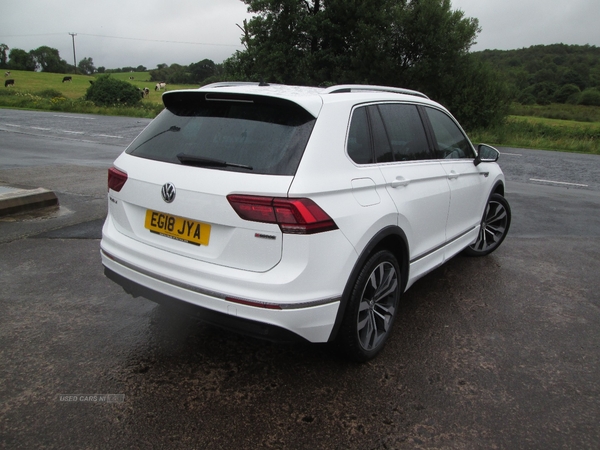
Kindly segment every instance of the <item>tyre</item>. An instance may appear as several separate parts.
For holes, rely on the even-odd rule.
[[[471,256],[484,256],[489,254],[498,248],[503,241],[507,234],[510,226],[511,218],[511,212],[509,204],[504,197],[499,194],[492,194],[486,206],[483,216],[479,233],[476,242],[464,250],[464,254]]]
[[[363,362],[373,358],[380,352],[389,336],[397,312],[401,290],[401,273],[398,262],[394,254],[387,250],[381,250],[370,257],[363,267],[352,289],[338,338],[338,342],[347,356],[356,361]]]

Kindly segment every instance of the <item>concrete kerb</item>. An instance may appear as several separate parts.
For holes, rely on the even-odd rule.
[[[59,202],[58,199],[53,191],[43,188],[30,189],[7,186],[0,186],[0,217],[47,207],[58,206]]]

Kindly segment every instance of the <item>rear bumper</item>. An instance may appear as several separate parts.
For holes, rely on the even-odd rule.
[[[279,342],[287,342],[306,341],[302,337],[290,331],[280,327],[221,313],[185,302],[170,296],[151,289],[124,277],[106,267],[105,266],[104,271],[105,276],[123,288],[127,293],[135,298],[142,297],[161,305],[177,308],[189,313],[201,320],[205,322],[227,330],[262,339]]]
[[[342,293],[356,259],[355,252],[341,232],[335,231],[309,236],[291,236],[286,239],[282,261],[268,272],[255,272],[225,267],[188,258],[147,245],[122,234],[115,228],[109,215],[105,224],[101,244],[101,256],[107,275],[133,294],[161,303],[185,302],[221,316],[211,322],[232,323],[227,327],[239,329],[241,322],[259,324],[265,327],[285,330],[310,342],[320,343],[329,342],[339,309]],[[335,253],[326,249],[336,248]]]
[[[286,341],[294,335],[310,342],[321,343],[328,341],[334,325],[340,302],[338,297],[325,300],[284,305],[286,308],[276,309],[270,303],[268,308],[246,305],[227,300],[227,294],[221,292],[198,289],[193,286],[176,284],[159,275],[150,274],[146,270],[133,268],[130,264],[124,264],[102,249],[101,254],[106,276],[124,288],[126,292],[136,297],[141,296],[157,303],[177,305],[185,302],[203,309],[206,321],[218,325],[263,338],[276,340],[278,336],[284,336]]]

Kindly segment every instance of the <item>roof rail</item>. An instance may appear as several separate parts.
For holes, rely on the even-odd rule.
[[[245,86],[252,86],[252,85],[256,86],[261,84],[258,82],[251,82],[229,81],[225,81],[223,82],[217,82],[205,85],[200,87],[200,89],[209,88],[220,88],[224,87]]]
[[[387,92],[394,93],[417,96],[422,98],[429,99],[426,95],[418,91],[401,88],[383,86],[371,85],[355,85],[349,84],[347,85],[339,85],[330,87],[326,89],[326,93],[345,93],[349,92],[372,91]]]

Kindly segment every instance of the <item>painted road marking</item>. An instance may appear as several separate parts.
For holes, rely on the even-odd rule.
[[[52,116],[57,117],[59,117],[73,119],[96,120],[95,119],[97,118],[93,117],[78,116],[66,115],[61,115],[55,114]]]
[[[121,136],[110,135],[104,134],[93,134],[90,136],[97,137],[105,137],[110,138],[123,139],[123,137]]]
[[[546,183],[550,183],[555,184],[572,186],[583,187],[588,187],[588,185],[584,184],[573,183],[567,182],[555,181],[549,180],[545,180],[530,178],[530,181],[537,182]]]

